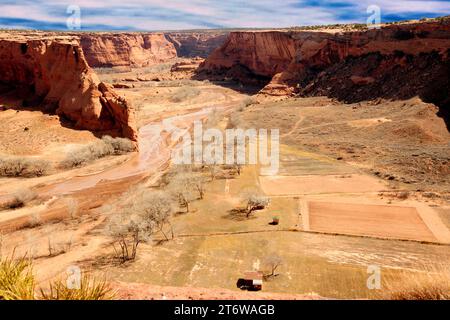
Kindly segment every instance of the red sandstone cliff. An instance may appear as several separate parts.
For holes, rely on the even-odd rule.
[[[174,32],[172,33],[166,33],[166,37],[176,48],[178,57],[191,57],[189,58],[198,57],[205,58],[209,56],[214,50],[222,46],[227,39],[228,33],[224,32]]]
[[[106,33],[90,33],[80,35],[80,43],[83,49],[88,64],[92,67],[111,67],[120,66],[143,67],[155,64],[169,61],[177,57],[177,53],[173,44],[167,40],[164,34],[160,33],[151,33],[147,34],[133,33],[120,33],[116,34]]]
[[[56,39],[46,38],[42,39],[12,38],[0,37],[0,81],[10,86],[25,88],[34,98],[34,103],[48,110],[53,110],[59,115],[72,121],[79,128],[95,131],[107,131],[136,141],[136,131],[133,110],[129,104],[122,98],[115,94],[109,85],[101,83],[87,63],[82,50],[76,41],[68,39]]]
[[[257,80],[266,85],[262,92],[274,95],[283,95],[298,92],[312,83],[316,83],[317,77],[322,76],[326,69],[355,57],[362,57],[372,54],[377,54],[384,58],[385,64],[394,63],[395,67],[388,68],[382,64],[378,70],[369,64],[364,66],[360,63],[359,69],[355,68],[348,76],[353,78],[352,84],[359,86],[363,83],[356,80],[364,78],[372,85],[376,85],[393,69],[407,67],[412,57],[417,57],[422,54],[436,53],[437,59],[445,64],[450,46],[450,19],[443,19],[435,21],[422,23],[385,26],[379,30],[371,30],[360,32],[329,33],[325,32],[303,31],[232,32],[223,46],[210,55],[200,67],[198,73],[207,77],[218,77],[235,78],[243,82],[251,82]],[[329,82],[323,82],[324,87],[339,79],[338,70],[333,70],[336,74],[334,79],[330,76]],[[402,55],[403,59],[392,59],[392,55]]]

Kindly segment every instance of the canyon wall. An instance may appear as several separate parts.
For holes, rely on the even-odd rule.
[[[177,52],[175,47],[171,42],[167,40],[164,34],[160,33],[150,33],[146,34],[136,33],[119,33],[115,34],[109,33],[90,33],[80,35],[80,43],[88,63],[92,67],[116,67],[120,66],[143,67],[155,64],[167,62],[177,57]]]
[[[328,88],[339,85],[347,90],[358,90],[364,85],[378,89],[394,70],[398,74],[410,72],[412,77],[415,69],[419,68],[427,75],[426,69],[432,65],[442,65],[433,69],[438,73],[446,70],[450,45],[450,18],[425,22],[383,26],[381,29],[335,33],[315,31],[290,31],[232,32],[223,46],[216,50],[199,68],[197,75],[214,79],[233,78],[245,83],[251,83],[258,80],[263,87],[261,92],[272,95],[284,95],[297,93],[308,94],[328,94]],[[412,89],[410,84],[414,80],[405,76],[398,78],[397,88],[408,84],[411,94],[418,93],[427,83],[415,83]],[[420,66],[419,55],[427,55],[428,65]],[[441,79],[446,75],[428,74],[428,79],[435,76]],[[368,56],[377,55],[376,64]],[[341,77],[339,67],[347,70]],[[326,70],[333,68],[334,75]],[[357,64],[355,58],[360,58]],[[328,75],[327,81],[323,78]]]
[[[197,32],[176,32],[172,33],[86,33],[79,35],[73,34],[74,38],[78,36],[87,61],[90,66],[95,68],[100,67],[144,67],[162,63],[169,62],[178,57],[206,57],[213,51],[224,43],[227,37],[227,33]]]
[[[166,33],[166,37],[176,48],[178,57],[186,57],[191,58],[198,57],[205,58],[209,56],[214,50],[222,46],[227,39],[228,33],[224,32],[173,32],[171,33]]]
[[[116,94],[109,85],[100,82],[98,78],[88,65],[81,48],[76,40],[67,38],[52,39],[48,38],[33,39],[3,36],[0,35],[0,82],[19,90],[27,99],[23,100],[29,106],[37,107],[54,112],[60,116],[73,122],[76,128],[107,132],[116,135],[122,136],[133,140],[137,140],[133,109],[124,99]]]

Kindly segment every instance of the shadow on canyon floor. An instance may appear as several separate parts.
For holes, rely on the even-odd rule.
[[[21,87],[14,88],[4,84],[0,84],[0,111],[13,110],[17,112],[23,111],[38,112],[51,116],[58,116],[59,123],[62,127],[75,130],[83,130],[90,131],[96,138],[101,138],[105,135],[109,135],[114,137],[118,136],[117,132],[113,130],[109,131],[95,131],[79,128],[78,128],[74,122],[62,115],[57,115],[56,110],[58,105],[50,103],[44,104],[43,100],[44,99],[35,95],[32,89]],[[28,128],[24,128],[24,130],[28,130]]]
[[[407,55],[400,51],[390,56],[384,56],[378,53],[373,53],[359,57],[350,57],[320,72],[313,73],[300,84],[303,89],[298,92],[302,96],[326,96],[344,103],[355,103],[380,99],[393,100],[407,100],[417,96],[427,103],[432,103],[440,109],[437,115],[443,118],[450,132],[450,62],[449,57],[445,60],[435,52],[421,54],[417,56]]]

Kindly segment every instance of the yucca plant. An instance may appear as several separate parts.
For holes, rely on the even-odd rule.
[[[5,258],[0,260],[0,300],[34,300],[35,281],[32,272],[32,265],[30,260],[25,257],[16,260],[12,255],[11,258]]]
[[[88,275],[84,275],[81,280],[79,289],[69,289],[65,281],[59,280],[51,282],[47,290],[41,288],[39,299],[46,300],[110,300],[114,298],[115,294],[106,281],[102,280],[98,280]]]

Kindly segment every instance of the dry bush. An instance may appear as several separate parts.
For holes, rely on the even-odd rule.
[[[42,225],[42,221],[41,217],[39,213],[33,213],[29,219],[27,227],[28,226],[30,228],[34,228]]]
[[[272,253],[265,257],[262,263],[263,265],[267,270],[264,274],[265,279],[277,276],[276,271],[283,263],[283,259],[277,254],[276,253]]]
[[[0,159],[0,176],[11,177],[39,177],[44,175],[49,172],[51,167],[50,162],[40,159],[29,158],[14,156],[2,156]]]
[[[186,212],[190,212],[190,203],[196,199],[195,192],[194,194],[195,187],[192,174],[188,172],[179,173],[172,178],[168,186],[170,192],[177,201],[180,206],[186,208]]]
[[[105,156],[122,154],[134,151],[135,147],[133,143],[128,139],[122,138],[113,138],[109,136],[104,136],[102,139],[91,143],[87,145],[76,148],[70,151],[62,162],[60,167],[67,168],[80,167],[92,161],[105,157]]]
[[[423,272],[411,273],[404,272],[400,276],[392,277],[387,277],[382,284],[382,289],[381,298],[393,300],[450,300],[450,269],[448,265],[446,266],[432,267],[428,267]]]
[[[140,243],[149,241],[155,232],[161,232],[164,236],[166,240],[169,240],[164,230],[166,225],[171,226],[170,222],[170,218],[173,211],[172,199],[161,192],[150,192],[146,189],[141,188],[134,191],[134,196],[131,202],[125,204],[127,207],[119,212],[114,213],[109,219],[106,226],[106,234],[114,238],[113,246],[116,256],[122,263],[136,259],[138,247]],[[173,239],[173,229],[171,232]]]
[[[123,154],[135,151],[135,146],[131,140],[124,138],[116,137],[118,138],[113,138],[110,136],[102,136],[102,141],[113,148],[114,152],[114,154]]]
[[[4,204],[3,209],[15,209],[23,207],[29,202],[35,199],[36,199],[37,195],[35,192],[27,188],[23,188],[15,191],[12,195],[12,199],[6,203]]]
[[[172,103],[173,102],[177,102],[178,103],[186,100],[191,99],[199,95],[200,94],[200,90],[196,88],[188,87],[181,87],[174,92],[171,98]]]
[[[244,109],[250,106],[255,103],[254,99],[251,97],[246,97],[242,102],[238,110],[241,112],[245,110]]]
[[[409,198],[410,194],[408,191],[403,191],[398,193],[397,192],[396,197],[401,200],[405,200]]]
[[[237,113],[232,113],[229,118],[226,129],[233,129],[240,128],[242,125],[242,121],[240,117]]]
[[[249,217],[255,210],[259,210],[263,209],[270,204],[270,200],[268,197],[261,195],[257,193],[249,193],[245,198],[247,199],[245,199],[247,203],[246,207],[247,217]]]

